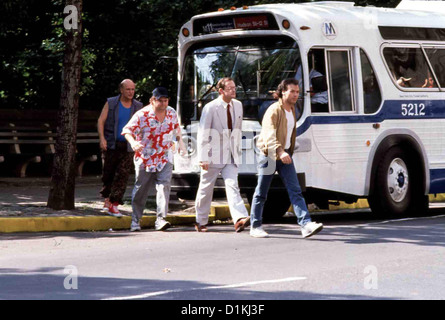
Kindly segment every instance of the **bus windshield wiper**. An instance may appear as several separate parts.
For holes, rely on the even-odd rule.
[[[237,71],[238,77],[242,86],[242,88],[244,92],[246,99],[248,98],[247,94],[246,87],[243,80],[241,75],[241,71],[239,70]]]
[[[199,103],[203,101],[206,96],[216,87],[216,83],[214,83],[202,96],[202,97],[198,99],[195,105],[195,109],[197,107]]]

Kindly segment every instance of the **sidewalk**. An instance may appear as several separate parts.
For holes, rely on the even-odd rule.
[[[96,231],[129,230],[131,222],[131,198],[132,186],[130,178],[124,200],[124,205],[119,207],[124,217],[116,218],[100,212],[103,203],[99,193],[101,186],[100,177],[85,177],[76,179],[75,210],[67,211],[55,211],[46,207],[49,193],[50,178],[0,178],[0,233],[31,232],[57,232],[80,231]],[[195,221],[194,201],[179,199],[172,195],[170,205],[170,212],[167,219],[173,225],[192,225]],[[155,199],[152,195],[148,200],[141,224],[141,228],[153,228],[156,217]],[[228,207],[222,203],[213,203],[209,221],[222,220],[230,218]]]
[[[109,231],[122,230],[129,230],[131,222],[131,198],[133,176],[130,178],[124,200],[125,204],[119,207],[123,217],[119,219],[100,212],[103,203],[99,193],[101,186],[100,177],[85,177],[76,179],[75,210],[67,211],[55,211],[46,207],[49,193],[50,178],[0,178],[0,233],[37,232]],[[167,219],[172,225],[193,225],[195,220],[194,200],[186,200],[178,199],[173,193],[170,203],[170,212]],[[230,213],[225,200],[216,199],[212,204],[209,222],[222,221],[230,219]],[[141,224],[141,228],[154,228],[156,216],[155,200],[154,195],[149,197]],[[356,210],[365,210],[369,207],[367,201],[363,199],[353,204],[340,203],[338,206],[330,205],[329,211]],[[445,207],[445,194],[435,195],[430,195],[430,207]],[[311,213],[326,213],[326,211],[310,208]]]

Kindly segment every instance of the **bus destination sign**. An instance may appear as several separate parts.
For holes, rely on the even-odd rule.
[[[278,26],[274,18],[271,14],[247,15],[235,15],[220,17],[216,17],[200,19],[194,21],[194,35],[196,36],[234,30],[279,30]]]

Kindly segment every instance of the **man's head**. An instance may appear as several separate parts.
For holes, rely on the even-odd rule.
[[[275,93],[275,97],[283,100],[284,103],[288,103],[293,105],[297,102],[299,95],[299,84],[298,80],[291,78],[290,79],[286,79],[282,81],[278,87],[276,92]]]
[[[157,87],[157,88],[153,90],[153,95],[151,100],[154,107],[158,110],[164,110],[168,107],[169,101],[169,96],[168,91],[166,88],[162,87]]]
[[[119,88],[121,95],[122,98],[126,100],[131,100],[134,98],[135,90],[135,85],[133,81],[129,79],[125,79],[120,83]]]
[[[227,77],[220,79],[217,85],[217,89],[219,93],[222,97],[225,102],[229,103],[232,99],[236,98],[236,87],[235,83],[233,79],[228,77]]]

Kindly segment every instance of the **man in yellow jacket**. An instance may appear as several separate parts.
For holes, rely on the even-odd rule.
[[[250,236],[257,238],[263,238],[268,237],[268,233],[262,228],[262,215],[267,195],[275,172],[277,170],[287,190],[301,229],[303,238],[307,238],[314,235],[322,230],[323,225],[312,221],[305,202],[292,158],[295,146],[296,134],[296,122],[295,105],[298,99],[299,93],[299,84],[297,79],[286,79],[281,82],[276,92],[277,102],[270,106],[263,117],[262,128],[257,145],[262,152],[259,162],[259,168],[258,183],[252,200],[251,217],[251,225]]]

